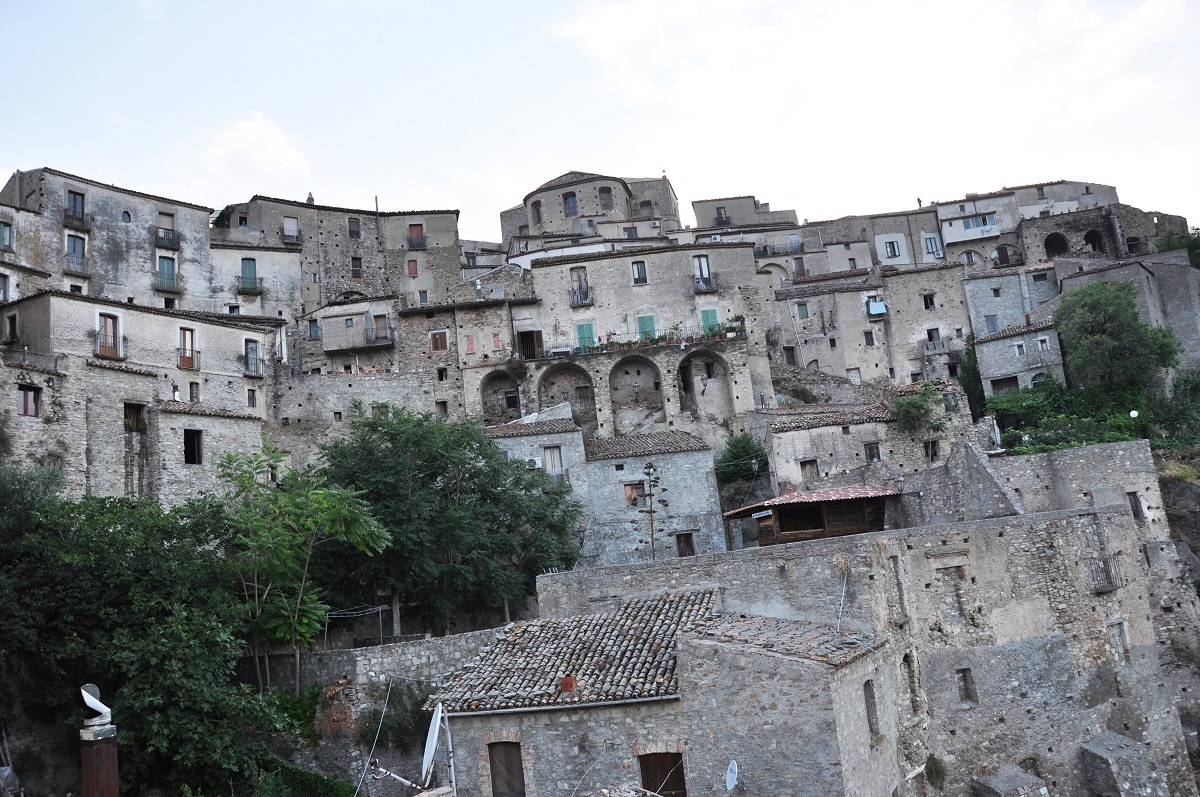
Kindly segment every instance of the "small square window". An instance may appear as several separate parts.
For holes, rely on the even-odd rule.
[[[647,284],[648,281],[646,263],[643,261],[633,261],[631,267],[633,284],[638,285]]]
[[[1040,273],[1032,275],[1032,282],[1043,282],[1047,281],[1048,277],[1047,273]]]
[[[875,339],[873,331],[869,330],[865,330],[863,333],[864,339],[864,345],[868,347],[873,347],[875,344]]]
[[[333,418],[335,423],[339,423],[342,422],[342,411],[333,411]]]
[[[998,316],[994,315],[985,315],[985,321],[986,331],[989,333],[993,333],[997,332],[999,328],[998,321]]]
[[[200,382],[189,382],[189,401],[193,403],[200,403]]]
[[[361,279],[363,275],[362,268],[362,258],[355,256],[351,258],[351,268],[350,277],[353,279]]]
[[[82,285],[70,285],[70,293],[80,295],[82,294]]]
[[[239,214],[238,219],[238,228],[244,228],[248,227],[248,218],[247,214]]]
[[[624,471],[625,467],[624,463],[619,463],[614,466],[616,472],[620,472]]]
[[[1026,352],[1025,344],[1022,342],[1017,342],[1015,345],[1015,351],[1017,356],[1024,356]]]
[[[319,321],[316,319],[310,319],[308,323],[308,336],[310,340],[320,340],[320,330]]]
[[[1001,290],[999,287],[991,288],[992,296],[995,297],[999,297],[1001,294]]]
[[[247,390],[247,406],[254,409],[257,405],[257,398],[256,389],[251,388]]]
[[[436,331],[430,333],[430,339],[431,351],[448,351],[448,332],[444,330]]]
[[[623,229],[623,237],[627,239],[633,239],[638,238],[638,231],[637,227],[627,227]]]
[[[675,539],[677,547],[677,553],[680,558],[687,557],[691,557],[696,555],[694,540],[694,532],[680,532],[675,535]]]
[[[805,319],[809,318],[809,309],[807,303],[801,303],[796,305],[796,311],[797,317],[801,319]]]
[[[886,257],[891,258],[895,258],[899,257],[899,244],[895,241],[885,241],[885,247]]]
[[[444,367],[437,369],[437,381],[442,382],[447,381],[448,375],[448,369]]]
[[[414,278],[419,275],[418,266],[418,261],[415,259],[409,259],[407,262],[407,272],[409,277]]]
[[[923,294],[923,304],[925,310],[934,310],[936,307],[935,294]]]
[[[360,239],[361,237],[360,220],[356,218],[350,218],[348,221],[348,237],[352,239]]]
[[[625,503],[626,507],[642,507],[646,506],[646,500],[645,485],[643,481],[624,484]]]
[[[506,409],[513,410],[519,410],[520,406],[519,393],[518,391],[507,391],[504,396]]]
[[[203,431],[194,429],[183,429],[184,458],[184,464],[195,465],[203,465]]]
[[[978,699],[975,684],[972,673],[971,668],[963,668],[955,671],[956,683],[960,702],[970,704],[978,703]]]
[[[844,435],[851,435],[851,427],[847,425],[841,426],[841,433]]]
[[[925,456],[928,462],[936,462],[939,458],[939,441],[935,440],[931,440],[923,443]]]
[[[418,304],[428,304],[428,290],[418,290]]]
[[[784,364],[788,366],[797,366],[796,349],[792,346],[784,346],[783,348]]]
[[[878,442],[874,442],[864,444],[864,456],[867,462],[876,462],[881,460],[880,451],[880,447]]]
[[[857,259],[852,257],[848,259],[849,270],[857,270]]]
[[[177,308],[176,299],[172,298],[164,298],[164,309],[172,310]],[[72,290],[73,293],[77,291]],[[73,288],[77,286],[72,286]],[[81,290],[77,292],[81,292]]]
[[[837,344],[837,342],[835,338],[829,338],[829,347],[832,349],[836,348]]]
[[[435,402],[436,416],[443,419],[448,418],[448,401],[444,400],[439,400]]]
[[[231,315],[239,315],[241,310],[240,305],[228,305],[228,313]]]
[[[313,285],[319,283],[319,272],[315,271],[311,275]]]
[[[354,325],[354,318],[344,318],[344,324],[346,328],[352,328]]]

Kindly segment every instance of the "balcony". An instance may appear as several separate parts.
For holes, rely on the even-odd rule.
[[[716,275],[711,274],[706,276],[694,276],[694,288],[696,294],[716,293],[718,290]]]
[[[180,241],[180,237],[178,232],[172,229],[162,228],[156,228],[155,233],[155,244],[157,248],[175,250],[179,250]]]
[[[545,337],[541,349],[522,343],[514,356],[525,360],[546,359],[604,353],[618,353],[627,350],[666,346],[678,349],[681,343],[689,345],[705,343],[715,345],[746,338],[745,325],[737,321],[707,327],[678,325],[657,333],[653,338],[632,331],[621,333],[613,332],[581,339],[576,337]]]
[[[928,356],[943,355],[948,353],[948,341],[939,339],[937,340],[927,341],[922,344],[922,355],[928,357]]]
[[[585,286],[576,288],[570,289],[570,302],[572,307],[576,307],[589,306],[594,304],[594,297],[589,287]]]
[[[177,274],[173,273],[168,274],[162,273],[157,273],[154,287],[157,291],[169,293],[180,293],[182,292]]]
[[[264,362],[262,358],[255,356],[253,357],[246,357],[244,365],[244,375],[248,377],[262,378],[264,375]]]
[[[365,345],[369,347],[380,346],[389,346],[393,344],[394,340],[393,330],[388,326],[368,326],[364,327],[364,339]]]
[[[1094,594],[1101,594],[1115,591],[1127,583],[1121,571],[1116,554],[1110,554],[1097,557],[1084,558],[1084,562],[1088,576],[1089,586]]]
[[[77,230],[87,232],[91,230],[92,222],[92,214],[76,211],[70,208],[65,208],[63,214],[63,226]]]
[[[719,215],[714,218],[714,226],[721,227],[727,226],[731,226],[733,222],[730,217],[723,215]]]
[[[569,477],[568,470],[564,468],[560,470],[546,470],[547,481],[549,485],[554,486],[569,482]]]
[[[64,274],[82,277],[91,277],[90,272],[84,255],[67,254],[65,257],[63,270]]]
[[[282,242],[286,245],[301,245],[302,241],[302,236],[299,229],[280,228],[280,234]]]
[[[107,335],[101,332],[96,335],[94,349],[94,356],[107,359],[125,359],[123,347],[123,342],[120,336]]]
[[[408,236],[407,241],[409,250],[423,250],[427,248],[426,240],[425,236],[417,237]]]
[[[201,354],[199,350],[183,348],[177,348],[177,367],[184,370],[200,370]]]
[[[258,295],[262,294],[263,290],[262,278],[243,276],[237,279],[236,286],[236,292],[240,295]]]
[[[765,244],[754,247],[754,256],[758,258],[765,257],[789,254],[802,254],[804,251],[803,242],[797,241],[784,244]]]

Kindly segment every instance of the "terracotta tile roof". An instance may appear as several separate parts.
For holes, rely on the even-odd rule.
[[[895,412],[885,404],[875,404],[871,405],[852,405],[835,409],[831,404],[829,410],[821,412],[804,413],[771,424],[771,431],[777,433],[818,428],[828,426],[847,426],[865,423],[894,421],[896,417]]]
[[[824,284],[796,285],[779,289],[774,292],[775,298],[781,300],[800,298],[838,292],[853,292],[862,290],[869,287],[879,287],[868,284],[869,272],[862,270],[861,275],[854,272],[846,272],[847,277],[853,274],[859,278],[850,281],[833,281]]]
[[[835,668],[840,667],[864,655],[876,647],[877,639],[871,635],[847,632],[810,622],[755,616],[723,616],[706,623],[699,632],[700,636],[721,642],[754,646],[780,654],[823,663]]]
[[[523,204],[528,201],[532,195],[555,188],[562,188],[595,180],[608,180],[619,182],[629,194],[632,194],[626,181],[622,178],[578,171],[569,171],[542,184],[524,197]]]
[[[710,446],[703,440],[689,433],[681,431],[669,431],[642,435],[626,436],[592,441],[586,444],[586,461],[593,461],[647,456],[651,455],[710,450]]]
[[[819,491],[796,491],[723,513],[725,517],[742,517],[757,511],[773,507],[806,503],[815,503],[900,495],[899,491],[893,488],[868,485],[853,485],[845,487],[835,488]]]
[[[1028,333],[1050,329],[1054,326],[1053,319],[1045,319],[1041,321],[1035,321],[1029,324],[1022,324],[1018,326],[1010,326],[998,331],[976,339],[975,343],[977,345]]]
[[[96,360],[86,360],[87,367],[116,371],[129,374],[148,377],[157,379],[159,375],[157,372],[121,364]]]
[[[226,241],[212,240],[209,244],[210,249],[251,251],[270,252],[289,253],[299,255],[302,253],[300,248],[294,246],[290,247],[245,243]]]
[[[1055,266],[1051,263],[1039,262],[1015,266],[1010,266],[996,267],[984,273],[971,275],[963,277],[963,281],[987,279],[995,279],[1003,277],[1010,274],[1027,272],[1050,271],[1055,271]]]
[[[198,403],[170,400],[159,400],[156,405],[158,410],[164,413],[227,418],[260,421],[264,420],[258,416],[210,406]]]
[[[488,436],[494,438],[502,438],[580,432],[579,427],[570,419],[555,419],[525,423],[517,422],[485,428],[484,433]]]
[[[630,600],[610,613],[512,623],[499,630],[495,642],[428,701],[429,707],[440,701],[451,714],[603,704],[614,701],[664,699],[680,693],[676,674],[675,639],[678,631],[691,629],[712,612],[712,591],[660,595],[654,598]],[[575,692],[560,692],[562,677],[577,678]]]
[[[248,331],[261,333],[265,331],[262,327],[282,327],[287,325],[287,321],[280,317],[219,313],[204,311],[169,310],[144,304],[135,304],[54,289],[41,289],[15,300],[9,304],[25,303],[45,296],[118,308],[123,310],[181,319],[195,320]]]

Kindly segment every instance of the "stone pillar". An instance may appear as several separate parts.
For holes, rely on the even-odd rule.
[[[81,749],[82,791],[83,797],[118,797],[117,737],[115,725],[106,724],[93,727],[86,727],[80,731]]]

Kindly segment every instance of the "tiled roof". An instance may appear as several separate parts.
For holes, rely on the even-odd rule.
[[[294,247],[275,246],[256,244],[227,241],[218,241],[214,240],[209,243],[209,249],[272,252],[301,254],[301,249]]]
[[[656,245],[639,245],[635,247],[570,255],[551,256],[539,258],[530,261],[530,268],[541,268],[569,263],[586,262],[598,260],[630,258],[643,254],[657,254],[681,251],[699,251],[720,249],[753,248],[753,242],[721,242],[672,245],[668,242]]]
[[[1049,318],[1041,321],[1036,321],[1029,324],[1022,324],[1018,326],[1011,326],[985,336],[976,339],[976,345],[1024,334],[1054,328],[1053,319]]]
[[[886,422],[895,420],[896,416],[893,410],[884,404],[875,404],[871,405],[853,405],[839,409],[831,409],[825,412],[805,413],[771,424],[771,431],[777,433],[818,428],[828,426],[845,426],[875,422]]]
[[[699,631],[700,636],[722,642],[755,646],[779,654],[812,660],[838,668],[864,655],[876,646],[875,636],[847,632],[805,621],[755,616],[742,616],[732,615],[714,618]]]
[[[206,212],[210,214],[214,212],[214,209],[196,204],[145,193],[100,182],[87,178],[57,170],[49,167],[43,167],[44,172],[61,177],[129,195],[168,203],[180,207],[185,207]]]
[[[119,308],[125,311],[131,311],[180,319],[190,319],[259,333],[263,332],[262,326],[277,327],[287,326],[286,320],[280,317],[219,313],[204,311],[169,310],[144,304],[135,304],[54,289],[42,289],[15,300],[10,304],[20,304],[45,296]]]
[[[1017,266],[1006,266],[994,268],[984,273],[971,275],[963,277],[963,281],[987,279],[997,279],[1011,274],[1018,273],[1045,271],[1054,271],[1055,267],[1053,263],[1040,262],[1036,262]]]
[[[1139,260],[1125,260],[1123,261],[1117,261],[1105,266],[1074,272],[1064,275],[1063,281],[1070,279],[1087,276],[1093,274],[1105,272],[1131,266],[1140,266],[1145,267],[1143,263]]]
[[[44,277],[48,277],[52,276],[50,272],[35,268],[14,263],[0,260],[0,267],[5,268],[12,269]]]
[[[707,450],[711,448],[705,441],[689,433],[681,431],[669,431],[642,435],[626,436],[592,441],[586,444],[586,460],[590,461],[620,459],[653,455]]]
[[[129,374],[148,377],[157,379],[159,375],[157,372],[126,365],[96,360],[86,360],[87,367],[116,371]]]
[[[869,272],[863,271],[860,278],[851,282],[844,282],[836,281],[824,284],[806,285],[797,285],[776,290],[774,294],[777,300],[783,300],[806,297],[838,292],[854,292],[869,287],[868,282]]]
[[[815,503],[900,495],[899,491],[893,488],[864,485],[851,485],[851,486],[818,491],[796,491],[723,513],[725,517],[741,517],[763,509],[772,507],[808,503]]]
[[[226,418],[262,421],[263,419],[258,416],[201,404],[197,402],[189,402],[170,400],[159,400],[156,405],[158,410],[164,413]]]
[[[494,438],[502,438],[578,432],[580,428],[570,419],[555,419],[525,423],[517,422],[485,428],[484,431],[487,436]]]
[[[440,702],[451,714],[536,708],[551,708],[599,704],[616,701],[662,699],[678,695],[679,685],[676,676],[675,637],[680,630],[689,630],[711,612],[713,593],[705,591],[662,595],[654,598],[629,600],[613,612],[512,623],[499,630],[495,642],[446,686],[430,698],[428,706]],[[562,677],[577,678],[575,692],[560,692]]]
[[[598,179],[620,179],[593,173],[589,173],[573,170],[563,174],[544,183],[536,189],[535,193],[540,191],[559,186],[567,185],[583,181]]]
[[[250,201],[268,202],[308,208],[314,210],[338,212],[369,216],[375,216],[377,211],[373,209],[354,209],[341,207],[312,204],[302,201],[271,197],[255,194]],[[379,217],[393,217],[444,214],[454,214],[457,218],[460,210],[454,209],[436,209],[434,210],[385,211],[378,212]]]

